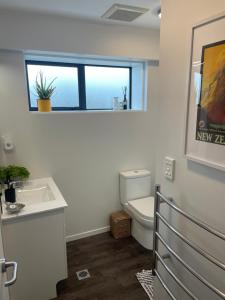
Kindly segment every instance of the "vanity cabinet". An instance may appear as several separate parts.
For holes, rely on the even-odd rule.
[[[5,255],[7,261],[15,260],[18,264],[17,282],[9,288],[10,300],[48,300],[56,297],[56,284],[67,277],[67,262],[65,232],[65,211],[67,204],[53,179],[49,178],[36,179],[28,182],[22,188],[17,190],[17,200],[26,205],[18,214],[10,214],[6,211],[6,207],[3,204],[2,223],[2,227],[3,243]],[[12,275],[8,272],[8,279]]]
[[[57,210],[8,220],[3,222],[3,239],[5,254],[7,261],[14,260],[18,262],[18,269],[17,280],[15,284],[9,288],[10,300],[48,300],[56,297],[56,285],[58,281],[67,278],[67,269],[66,248],[64,222],[64,209]],[[11,274],[8,274],[10,279]]]

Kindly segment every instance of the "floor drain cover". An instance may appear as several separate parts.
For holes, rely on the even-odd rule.
[[[77,272],[76,273],[78,280],[82,280],[85,279],[90,278],[90,274],[88,270],[89,269],[84,269],[86,270],[81,270]]]

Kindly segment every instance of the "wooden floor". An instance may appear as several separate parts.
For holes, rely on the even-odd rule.
[[[135,273],[144,269],[150,269],[152,262],[152,252],[146,250],[135,241],[132,237],[119,240],[112,238],[109,233],[105,233],[96,236],[83,239],[69,243],[67,247],[69,278],[63,282],[60,282],[57,287],[58,292],[58,296],[57,300],[139,300],[150,300],[147,296],[136,278]],[[76,277],[76,272],[83,269],[88,269],[92,278],[79,281]]]

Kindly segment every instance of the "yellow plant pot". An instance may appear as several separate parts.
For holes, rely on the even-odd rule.
[[[50,112],[51,110],[51,100],[49,99],[38,99],[38,111],[41,112]]]

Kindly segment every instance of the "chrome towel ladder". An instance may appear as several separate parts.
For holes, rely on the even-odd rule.
[[[172,300],[177,300],[168,286],[159,273],[157,266],[159,261],[164,268],[171,276],[174,280],[190,297],[190,299],[199,300],[193,293],[174,273],[168,266],[164,261],[164,257],[159,254],[158,249],[159,240],[172,256],[173,256],[194,276],[222,299],[225,299],[225,293],[217,288],[190,266],[169,246],[165,240],[159,232],[159,222],[161,222],[179,238],[197,252],[209,261],[214,264],[218,267],[225,271],[225,264],[194,243],[175,228],[168,222],[160,212],[160,205],[163,203],[167,204],[169,207],[186,218],[193,223],[203,229],[217,237],[225,241],[225,234],[222,233],[211,227],[188,213],[184,211],[173,203],[170,198],[168,198],[160,192],[160,185],[155,185],[154,212],[153,254],[153,273],[157,278]]]

